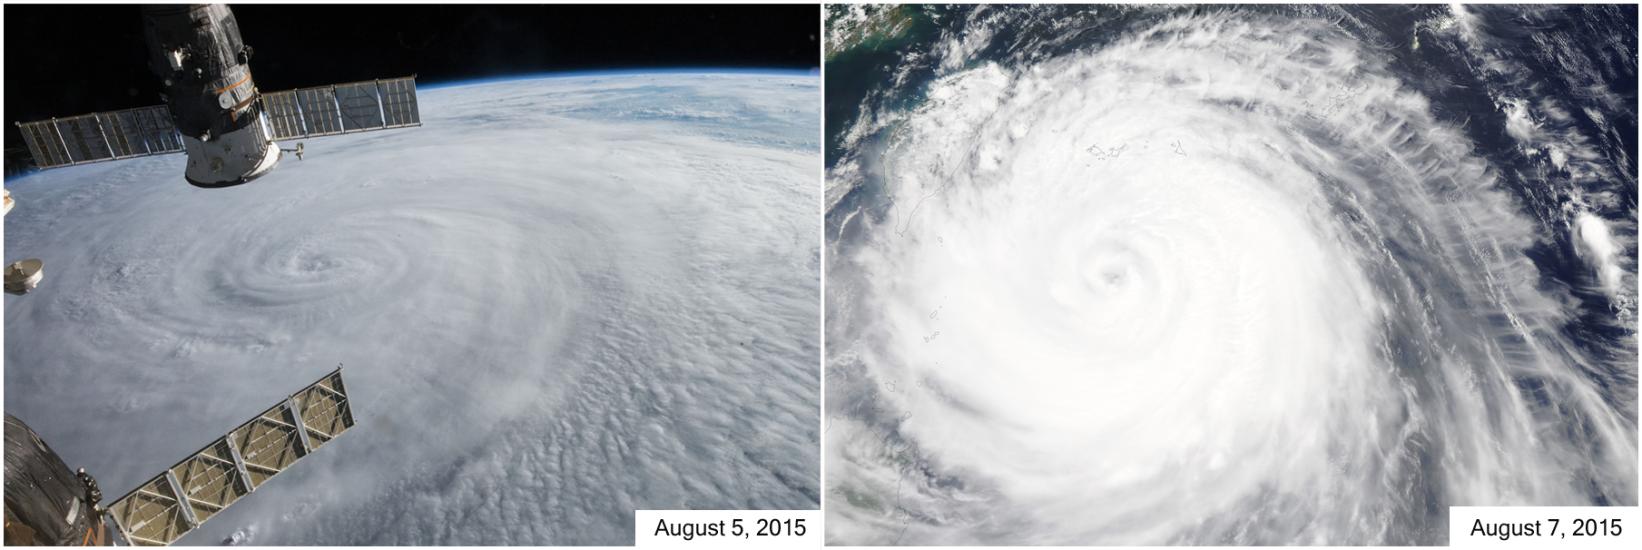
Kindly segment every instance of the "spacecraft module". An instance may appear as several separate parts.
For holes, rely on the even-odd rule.
[[[257,90],[249,64],[254,50],[243,42],[233,14],[226,4],[144,6],[143,15],[144,34],[149,50],[151,71],[163,81],[166,104],[17,124],[37,167],[48,168],[184,151],[188,159],[184,175],[187,183],[204,188],[226,187],[248,182],[271,171],[282,155],[278,140],[420,126],[414,75],[267,93]]]

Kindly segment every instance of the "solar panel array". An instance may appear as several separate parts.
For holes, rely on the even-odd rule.
[[[181,135],[176,131],[166,106],[155,106],[22,123],[18,127],[37,166],[47,168],[110,160],[179,152],[183,150]]]
[[[304,135],[305,124],[302,112],[298,106],[298,99],[295,91],[262,93],[261,101],[273,134],[277,140],[289,136],[297,136]]]
[[[393,128],[419,126],[420,122],[414,76],[395,79],[378,81],[386,127]]]
[[[263,107],[269,118],[275,139],[279,140],[340,134],[374,130],[420,126],[414,76],[331,85],[262,94]]]
[[[334,135],[366,131],[421,126],[414,76],[331,85],[260,94],[262,108],[276,140]],[[17,123],[36,165],[42,169],[184,151],[183,143],[166,106],[156,106],[22,123]]]
[[[290,466],[354,425],[354,419],[339,368],[247,422],[115,501],[108,509],[116,527],[131,545],[168,546]]]

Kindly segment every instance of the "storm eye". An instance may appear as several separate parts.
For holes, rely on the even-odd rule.
[[[1103,270],[1101,274],[1101,278],[1106,285],[1110,286],[1121,286],[1126,282],[1127,276],[1126,270],[1114,267]]]

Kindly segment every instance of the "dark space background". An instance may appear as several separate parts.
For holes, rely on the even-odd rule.
[[[421,86],[550,72],[652,68],[757,68],[819,70],[820,7],[811,5],[233,5],[243,41],[254,49],[251,65],[257,86],[265,91],[416,74]],[[4,10],[5,72],[4,76],[5,162],[8,177],[21,167],[26,152],[14,122],[160,104],[160,82],[148,70],[139,5],[5,5]]]

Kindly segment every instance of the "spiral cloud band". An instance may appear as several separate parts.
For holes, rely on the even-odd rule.
[[[844,139],[852,150],[830,169],[827,464],[829,540],[846,543],[1267,543],[1442,543],[1447,505],[1636,504],[1635,336],[1599,353],[1569,338],[1567,296],[1547,290],[1526,251],[1540,241],[1538,225],[1503,187],[1502,174],[1371,46],[1327,19],[1218,12],[1158,18],[1098,49],[1012,57],[970,55],[1022,37],[981,9],[970,26],[932,53],[940,64],[911,108],[869,107]],[[1633,266],[1603,273],[1604,288],[1634,287]],[[1634,242],[1602,249],[1605,258],[1635,258]]]
[[[5,410],[29,422],[69,464],[92,471],[112,500],[342,362],[357,426],[181,540],[185,543],[232,542],[257,545],[632,544],[634,509],[814,509],[820,497],[817,448],[819,248],[815,215],[819,78],[791,72],[741,74],[662,72],[563,76],[421,89],[423,127],[312,140],[303,159],[288,157],[271,173],[239,188],[200,190],[182,182],[182,156],[161,156],[44,171],[7,183],[19,206],[5,217],[7,254],[38,254],[52,271],[35,293],[5,297]]]

